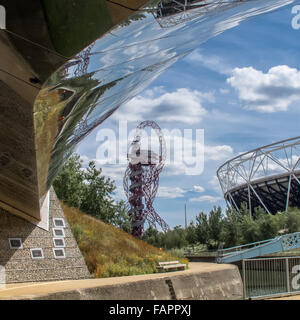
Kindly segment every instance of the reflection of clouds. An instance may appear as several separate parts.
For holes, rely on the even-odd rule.
[[[127,102],[139,93],[167,68],[187,53],[208,39],[237,24],[247,17],[253,16],[286,4],[291,1],[276,0],[268,1],[261,0],[252,2],[236,2],[236,8],[231,8],[232,3],[223,6],[223,11],[215,15],[204,17],[197,17],[191,21],[186,21],[170,28],[161,28],[151,13],[143,13],[146,17],[141,20],[131,21],[129,25],[116,27],[112,32],[106,34],[96,42],[90,53],[89,73],[84,75],[86,81],[98,83],[90,89],[86,100],[80,104],[80,110],[76,110],[78,118],[84,118],[88,114],[88,130],[77,132],[73,138],[74,131],[70,130],[64,135],[65,146],[58,151],[64,153],[84,137],[122,104]],[[119,115],[125,118],[131,117],[134,121],[151,114],[151,119],[161,122],[195,124],[201,122],[208,112],[202,104],[214,101],[212,93],[203,93],[183,88],[173,92],[162,92],[159,97],[156,93],[136,98],[129,106],[124,106],[124,112]],[[205,159],[215,161],[231,155],[232,151],[231,146],[206,146],[205,151]],[[188,139],[183,140],[189,153],[186,159],[188,163],[192,160],[192,142]],[[173,163],[169,171],[182,172],[182,164]],[[98,166],[106,166],[102,159],[97,159]],[[113,152],[113,146],[107,145],[106,147]],[[91,102],[96,108],[91,110]],[[108,160],[112,161],[114,157],[110,156]],[[178,150],[179,146],[175,146],[174,151]],[[63,154],[57,156],[63,158]]]
[[[140,121],[146,118],[150,118],[156,121],[163,122],[180,123],[193,124],[201,122],[203,118],[207,113],[206,109],[202,106],[204,102],[214,102],[214,95],[210,92],[202,92],[195,90],[191,90],[187,88],[181,88],[171,92],[164,91],[163,88],[154,88],[154,89],[146,91],[145,95],[137,96],[123,106],[113,117],[117,119],[127,119],[131,121]]]
[[[224,58],[219,56],[210,54],[210,55],[203,54],[201,50],[197,49],[189,55],[187,57],[185,60],[193,65],[196,63],[200,63],[204,65],[204,67],[205,67],[213,71],[226,75],[231,74],[232,70],[232,68],[224,59]],[[221,89],[221,93],[223,94],[227,94],[228,90]]]
[[[106,68],[117,63],[118,59],[112,54],[108,53],[104,55],[99,59],[99,60],[101,68]]]
[[[142,31],[137,32],[134,36],[134,38],[138,38],[141,34],[142,36]]]
[[[123,51],[123,54],[128,56],[128,58],[132,60],[133,59],[139,58],[144,56],[148,56],[150,52],[157,52],[158,54],[158,56],[162,48],[156,44],[154,43],[156,42],[151,42],[153,43],[148,43],[144,45],[138,44],[140,45],[134,45],[127,48]]]

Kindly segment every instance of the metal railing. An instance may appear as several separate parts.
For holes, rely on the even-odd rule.
[[[300,248],[300,232],[296,232],[287,234],[271,239],[248,244],[231,248],[224,249],[219,251],[217,259],[217,263],[231,263],[236,261],[240,261],[256,257],[260,257],[279,252]]]
[[[246,259],[242,261],[242,273],[244,288],[244,297],[245,299],[288,294],[295,293],[300,293],[300,256],[295,257],[282,257],[251,259]]]
[[[220,257],[221,256],[230,255],[230,254],[243,251],[254,247],[259,246],[266,243],[271,241],[275,239],[266,239],[268,240],[264,240],[251,243],[237,246],[228,248],[220,248],[218,249]]]

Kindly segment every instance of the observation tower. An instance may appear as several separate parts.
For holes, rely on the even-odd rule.
[[[146,219],[150,225],[156,226],[156,222],[161,227],[163,231],[167,231],[169,227],[165,221],[159,216],[153,207],[153,203],[158,189],[159,181],[159,175],[163,168],[166,156],[166,146],[160,127],[153,121],[144,121],[137,127],[134,139],[130,147],[128,155],[128,166],[126,170],[123,183],[124,183],[124,190],[128,200],[128,212],[132,219],[132,235],[136,237],[142,237],[144,230],[144,224]],[[158,154],[151,150],[141,150],[141,136],[142,132],[147,126],[155,130],[159,140],[159,154]]]

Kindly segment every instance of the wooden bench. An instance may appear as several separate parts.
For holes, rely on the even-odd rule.
[[[185,270],[186,266],[186,264],[180,264],[179,261],[168,261],[166,262],[159,262],[159,266],[158,264],[157,269],[161,272],[174,271],[181,270]]]

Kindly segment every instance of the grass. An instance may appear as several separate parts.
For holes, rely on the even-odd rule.
[[[217,254],[217,249],[213,250],[208,250],[207,246],[203,244],[197,244],[193,246],[191,245],[190,245],[181,249],[183,252],[183,256],[216,256]]]
[[[42,0],[46,18],[48,22],[49,30],[52,41],[55,48],[62,55],[69,57],[79,52],[106,32],[113,26],[112,19],[105,0],[90,0],[86,1],[78,0]]]
[[[133,275],[155,273],[157,272],[157,262],[178,260],[182,263],[188,263],[188,260],[184,258],[179,258],[171,252],[162,251],[140,240],[133,237],[127,233],[111,225],[105,223],[81,212],[78,209],[70,208],[62,203],[61,205],[82,253],[84,257],[89,270],[92,275],[99,278],[104,277],[126,276]]]

